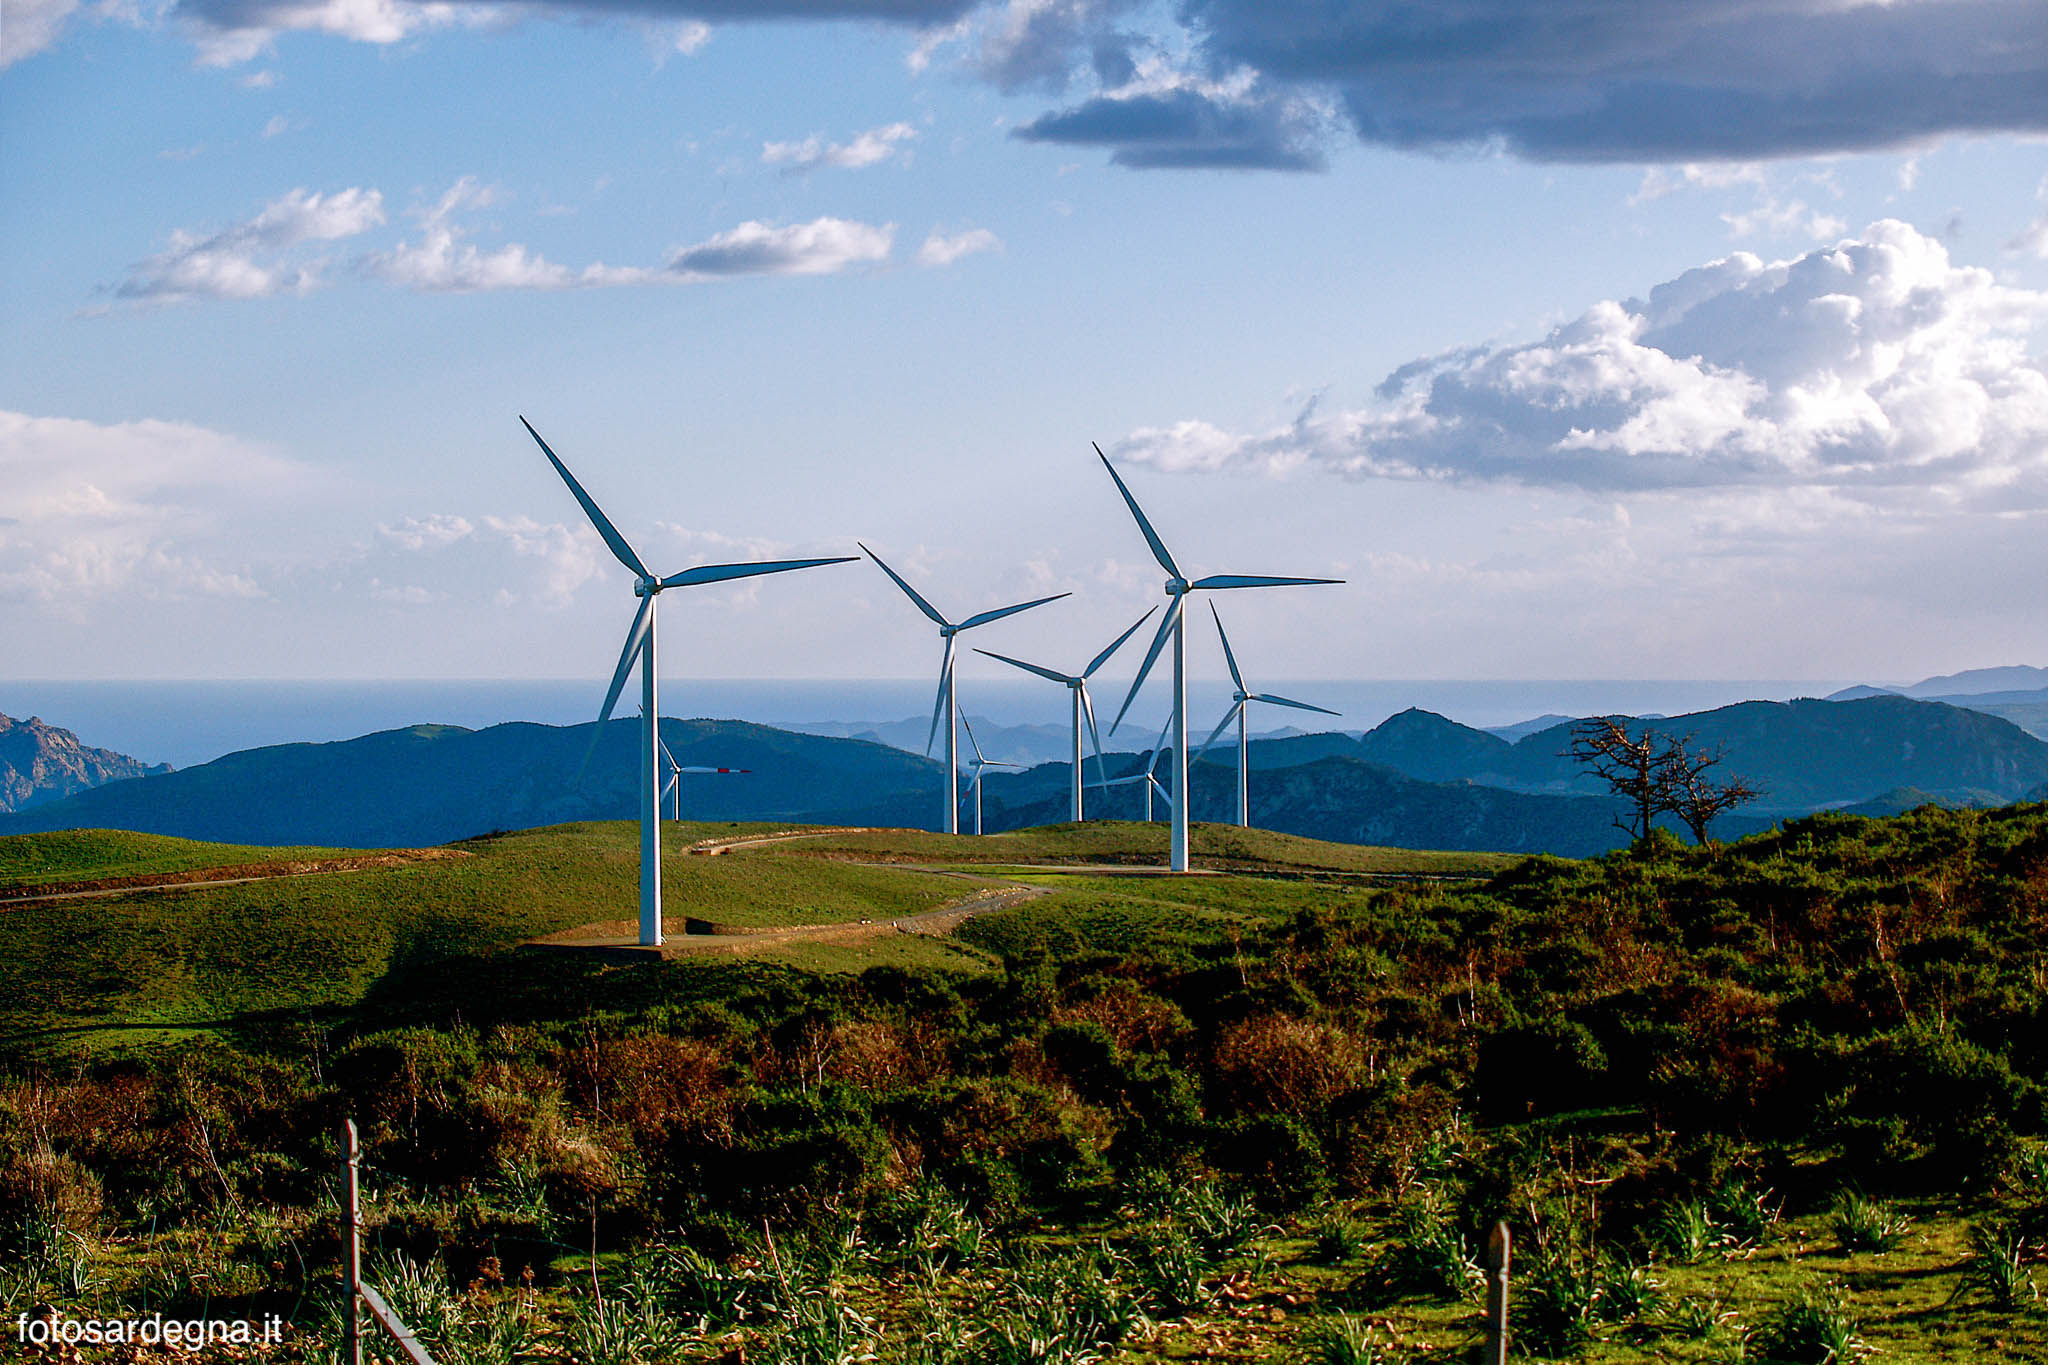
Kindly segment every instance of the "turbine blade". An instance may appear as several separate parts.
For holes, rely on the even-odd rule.
[[[1157,609],[1156,604],[1128,628],[1113,642],[1093,659],[1080,676],[1083,680],[1089,677],[1120,648]]]
[[[966,619],[956,628],[962,631],[1000,619],[1073,594],[1069,592],[1038,599],[977,614]]]
[[[971,724],[963,711],[960,718],[962,726],[970,742],[974,758],[977,765],[986,766],[989,761],[984,758],[971,728]]]
[[[1094,747],[1098,770],[1098,778],[1106,780],[1106,768],[1104,762],[1101,738],[1092,704],[1092,699],[1089,694],[1084,681],[1080,688],[1084,714]]]
[[[663,588],[689,586],[802,569],[840,562],[849,562],[856,557],[832,557],[812,559],[698,566],[659,580]]]
[[[948,627],[950,623],[942,616],[898,574],[862,543],[860,547],[889,576],[927,617],[943,628]]]
[[[1240,702],[1234,704],[1208,736],[1191,759],[1190,763],[1198,762],[1206,751],[1243,709],[1244,703]]]
[[[646,634],[648,618],[653,608],[654,596],[648,595],[642,598],[640,607],[629,630],[626,641],[598,719],[600,727],[608,721],[634,664],[639,658]]]
[[[702,774],[750,774],[752,770],[704,766],[687,766],[676,769],[679,773]]]
[[[942,666],[925,753],[929,757],[936,736],[936,732],[944,707],[947,685],[953,666],[954,636],[947,636]]]
[[[1339,584],[1345,581],[1325,578],[1283,577],[1232,575],[1215,575],[1193,582],[1191,586],[1198,589],[1224,589],[1298,585]]]
[[[1212,612],[1226,656],[1231,675],[1237,691],[1241,693],[1246,690],[1242,677],[1226,634],[1220,620],[1220,616],[1212,600],[1210,604]]]
[[[1182,577],[1168,551],[1117,472],[1096,444],[1094,449],[1111,475],[1149,545],[1156,561],[1174,578]]]
[[[673,770],[680,770],[677,762],[663,740],[660,740],[657,733],[657,742],[661,755],[667,762]]]
[[[1270,694],[1254,694],[1248,699],[1257,701],[1332,715],[1342,715],[1340,712]]]
[[[641,579],[649,579],[653,577],[628,543],[546,443],[522,415],[519,419],[543,451],[617,559]]]
[[[1184,597],[1176,596],[1167,612],[1142,664],[1111,727],[1110,734],[1114,734],[1138,693],[1160,653],[1179,616]]]
[[[1071,684],[1075,679],[1046,668],[994,652],[977,648],[976,651],[1047,679],[1065,684]]]

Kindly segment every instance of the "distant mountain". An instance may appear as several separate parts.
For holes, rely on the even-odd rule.
[[[1562,856],[1589,856],[1621,846],[1627,840],[1613,822],[1618,807],[1606,797],[1533,795],[1468,784],[1423,782],[1355,757],[1331,756],[1277,769],[1254,768],[1251,787],[1251,823],[1261,828],[1337,841],[1398,847],[1552,853]],[[990,832],[1064,821],[1069,810],[1063,795],[1024,801],[1029,783],[1006,784],[992,775],[986,783],[984,821]],[[1191,771],[1194,819],[1224,823],[1235,819],[1235,773],[1204,763]],[[1142,793],[1135,786],[1088,793],[1091,817],[1137,819],[1142,817]],[[1160,802],[1156,816],[1165,821],[1168,809]],[[1110,771],[1136,770],[1135,760]]]
[[[1927,678],[1900,690],[1903,694],[1918,698],[1929,698],[2011,691],[2029,691],[2048,688],[2048,668],[2021,665],[1966,670],[1953,674]]]
[[[109,783],[172,771],[168,765],[151,765],[114,751],[83,745],[73,732],[48,725],[36,716],[22,722],[0,714],[0,813],[24,810]]]
[[[235,843],[357,846],[426,846],[483,833],[575,820],[633,818],[639,809],[633,778],[639,742],[638,722],[615,719],[592,746],[593,725],[562,727],[515,723],[474,731],[452,726],[419,726],[330,743],[283,745],[238,752],[198,767],[101,787],[0,818],[0,835],[62,828],[107,827]],[[824,823],[849,821],[916,826],[936,823],[938,763],[870,742],[803,735],[740,722],[663,720],[662,737],[679,764],[753,769],[745,775],[684,775],[684,812],[696,820],[774,819]]]
[[[1752,814],[1787,814],[1856,803],[1905,785],[1946,797],[1985,791],[2015,800],[2048,777],[2048,744],[2007,721],[1975,711],[1891,694],[1850,701],[1750,702],[1646,723],[1661,733],[1691,736],[1696,744],[1723,751],[1722,774],[1746,779],[1765,793]],[[1532,793],[1599,794],[1603,785],[1566,756],[1575,721],[1530,735],[1512,745],[1428,713],[1404,713],[1379,728],[1396,730],[1384,743],[1370,731],[1361,743],[1361,754],[1418,777],[1455,778]],[[1436,735],[1436,748],[1409,743],[1409,731]],[[1466,756],[1462,767],[1441,757],[1451,752]]]
[[[1485,732],[1513,743],[1531,734],[1563,724],[1571,724],[1576,718],[1556,713],[1548,713],[1538,717],[1509,725],[1484,727]]]
[[[1833,702],[1857,700],[1875,696],[1902,695],[1897,689],[1879,687],[1863,684],[1857,684],[1839,690],[1826,696],[1823,700]]]
[[[1839,808],[1839,813],[1875,817],[1896,816],[1929,804],[1954,809],[1978,809],[1991,808],[2007,804],[2006,800],[1994,793],[1982,792],[1940,796],[1912,787],[1899,787],[1868,800]]]
[[[1002,725],[983,715],[971,715],[967,718],[986,758],[1026,765],[1069,761],[1073,734],[1070,724]],[[922,755],[932,731],[931,717],[926,715],[894,721],[810,722],[786,724],[780,727],[797,733],[863,739]],[[1252,734],[1254,739],[1300,736],[1305,733],[1294,726]],[[1196,729],[1190,742],[1197,745],[1208,731]],[[1108,714],[1100,717],[1107,739]],[[931,752],[940,754],[942,743],[934,741]],[[1052,700],[1062,706],[1069,704],[1061,696]],[[1092,762],[1092,742],[1086,748]],[[1234,729],[1229,740],[1234,748]],[[1123,732],[1127,743],[1131,733]]]

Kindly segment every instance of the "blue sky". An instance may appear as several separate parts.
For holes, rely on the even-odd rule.
[[[408,0],[3,0],[0,63],[0,677],[562,677],[607,675],[633,607],[627,584],[515,420],[528,415],[661,573],[706,561],[877,550],[956,613],[1059,591],[1073,598],[987,629],[986,647],[1077,665],[1158,597],[1158,574],[1088,446],[1102,442],[1183,561],[1197,570],[1344,576],[1343,588],[1232,594],[1222,602],[1238,650],[1262,677],[1911,677],[2048,655],[2037,587],[2048,567],[2048,383],[2038,325],[2048,307],[2048,25],[2041,5],[1969,0],[1368,4],[1063,0],[722,0],[421,4]],[[912,676],[936,669],[929,627],[870,564],[665,598],[664,671],[723,677]],[[1198,634],[1194,668],[1221,676],[1214,640]]]

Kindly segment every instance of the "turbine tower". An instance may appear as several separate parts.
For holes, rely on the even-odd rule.
[[[1173,640],[1174,681],[1171,720],[1174,739],[1172,830],[1168,867],[1178,872],[1189,868],[1188,739],[1186,717],[1184,604],[1190,591],[1340,583],[1339,579],[1230,575],[1213,575],[1192,581],[1185,578],[1125,484],[1097,445],[1095,449],[1133,515],[1156,561],[1168,574],[1164,587],[1169,599],[1169,609],[1112,727],[1114,733],[1149,673],[1170,634]]]
[[[982,781],[984,770],[996,766],[1019,767],[1023,766],[1013,762],[989,760],[984,757],[972,732],[971,725],[963,713],[961,717],[961,724],[966,733],[973,751],[973,758],[968,762],[972,770],[970,789],[974,804],[974,834],[978,837],[983,834]]]
[[[1252,694],[1247,691],[1213,601],[1211,608],[1235,687],[1232,706],[1194,755],[1197,762],[1234,718],[1238,725],[1237,796],[1237,823],[1242,827],[1249,827],[1246,711],[1249,703],[1256,701],[1333,715],[1342,713],[1271,694]]]
[[[954,669],[955,637],[958,633],[1070,595],[1065,593],[982,612],[957,623],[950,622],[870,549],[863,544],[859,547],[889,576],[927,617],[939,626],[939,632],[945,643],[940,679],[925,753],[929,754],[943,712],[946,738],[945,756],[946,790],[943,819],[943,832],[957,835],[959,805],[956,718],[957,713]]]
[[[1083,717],[1093,739],[1098,763],[1098,777],[1103,777],[1101,741],[1087,687],[1087,679],[1117,651],[1157,608],[1153,607],[1105,649],[1079,675],[1064,675],[1050,669],[991,651],[976,649],[980,653],[1068,687],[1072,697],[1072,751],[1071,820],[1077,823],[1083,820]]]
[[[657,696],[656,597],[666,590],[850,561],[847,557],[697,566],[666,577],[656,577],[542,438],[521,415],[520,420],[547,457],[615,557],[634,577],[633,594],[641,599],[597,722],[602,731],[636,662],[641,672],[642,741],[639,766],[641,841],[639,921],[641,945],[658,947],[662,941],[659,805],[661,786]]]

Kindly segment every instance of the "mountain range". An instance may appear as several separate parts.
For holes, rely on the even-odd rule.
[[[22,810],[115,781],[171,772],[169,765],[147,765],[129,756],[82,744],[73,732],[49,725],[33,716],[23,722],[0,714],[0,813]]]
[[[79,745],[75,737],[37,722],[7,722],[0,735],[34,735],[38,752],[16,767],[68,782],[0,817],[0,834],[102,826],[238,843],[409,847],[569,820],[634,818],[637,729],[629,720],[605,725],[414,726],[332,743],[267,746],[173,772]],[[1248,745],[1254,823],[1288,833],[1401,846],[1588,854],[1620,843],[1616,804],[1602,784],[1567,757],[1574,722],[1555,723],[1513,740],[1413,708],[1364,733],[1290,733]],[[1679,717],[1632,721],[1722,754],[1719,776],[1743,778],[1763,794],[1754,805],[1726,818],[1716,832],[1730,837],[1812,809],[1888,810],[1929,800],[1960,806],[2003,804],[2048,789],[2048,744],[2005,720],[1971,709],[1884,693],[1846,701],[1749,702]],[[662,737],[680,764],[752,769],[751,773],[684,775],[683,811],[691,818],[934,827],[942,769],[936,761],[869,739],[813,735],[735,721],[663,720]],[[1063,761],[1012,772],[991,770],[983,786],[985,827],[996,830],[1065,819],[1070,771]],[[1192,811],[1197,821],[1233,818],[1235,745],[1220,742],[1192,771]],[[1136,816],[1140,792],[1131,785],[1089,794],[1090,813]],[[1103,762],[1112,777],[1137,771],[1139,755],[1118,752]]]

